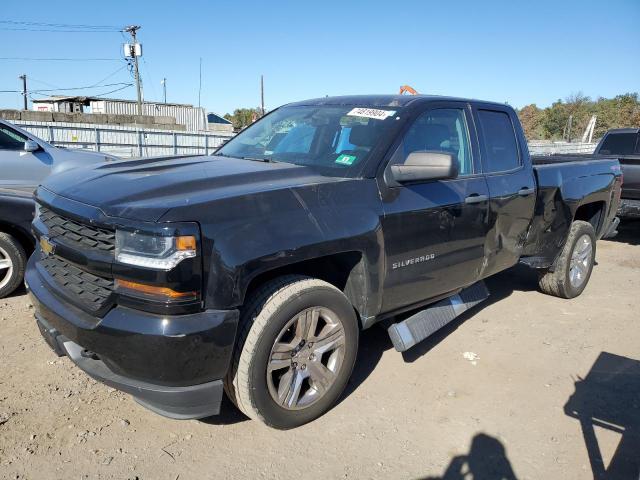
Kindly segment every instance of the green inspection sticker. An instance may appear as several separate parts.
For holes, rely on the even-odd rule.
[[[336,158],[335,163],[343,165],[352,165],[355,161],[357,157],[353,155],[342,154]]]

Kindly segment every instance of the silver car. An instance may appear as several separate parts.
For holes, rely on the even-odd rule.
[[[56,147],[40,139],[32,134],[5,121],[0,120],[0,186],[31,186],[36,187],[47,176],[79,166],[97,162],[118,160],[115,156],[103,153],[83,150],[75,150]]]
[[[21,284],[27,257],[34,249],[34,239],[29,230],[35,206],[32,196],[33,191],[47,176],[79,166],[101,162],[118,160],[118,157],[102,153],[79,150],[72,150],[56,147],[21,129],[5,121],[0,120],[0,298],[9,295]]]

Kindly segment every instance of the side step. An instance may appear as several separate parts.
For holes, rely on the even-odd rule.
[[[438,302],[417,313],[401,322],[393,324],[388,328],[388,332],[395,349],[399,352],[403,352],[414,346],[453,320],[459,315],[488,298],[489,293],[484,282],[480,281],[456,294]]]

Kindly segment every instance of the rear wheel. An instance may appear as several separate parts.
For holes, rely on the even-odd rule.
[[[268,283],[252,296],[242,314],[241,331],[230,371],[226,380],[227,394],[243,413],[272,427],[282,429],[293,428],[318,418],[334,405],[346,386],[354,365],[358,346],[358,326],[354,309],[341,291],[324,281],[303,276],[285,276]]]
[[[596,243],[595,231],[590,223],[583,221],[574,221],[564,247],[557,261],[553,272],[549,271],[542,273],[539,280],[540,289],[545,293],[563,298],[574,298],[581,294],[586,287],[592,271],[595,259]]]
[[[16,239],[8,234],[0,231],[0,298],[3,298],[10,294],[22,283],[27,257],[24,249]]]

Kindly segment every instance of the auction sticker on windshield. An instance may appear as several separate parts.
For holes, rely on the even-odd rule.
[[[395,111],[367,108],[358,107],[353,109],[346,114],[349,116],[353,116],[370,118],[383,120],[395,114]]]
[[[352,165],[356,159],[356,156],[352,155],[342,154],[335,160],[335,163],[343,165]]]

